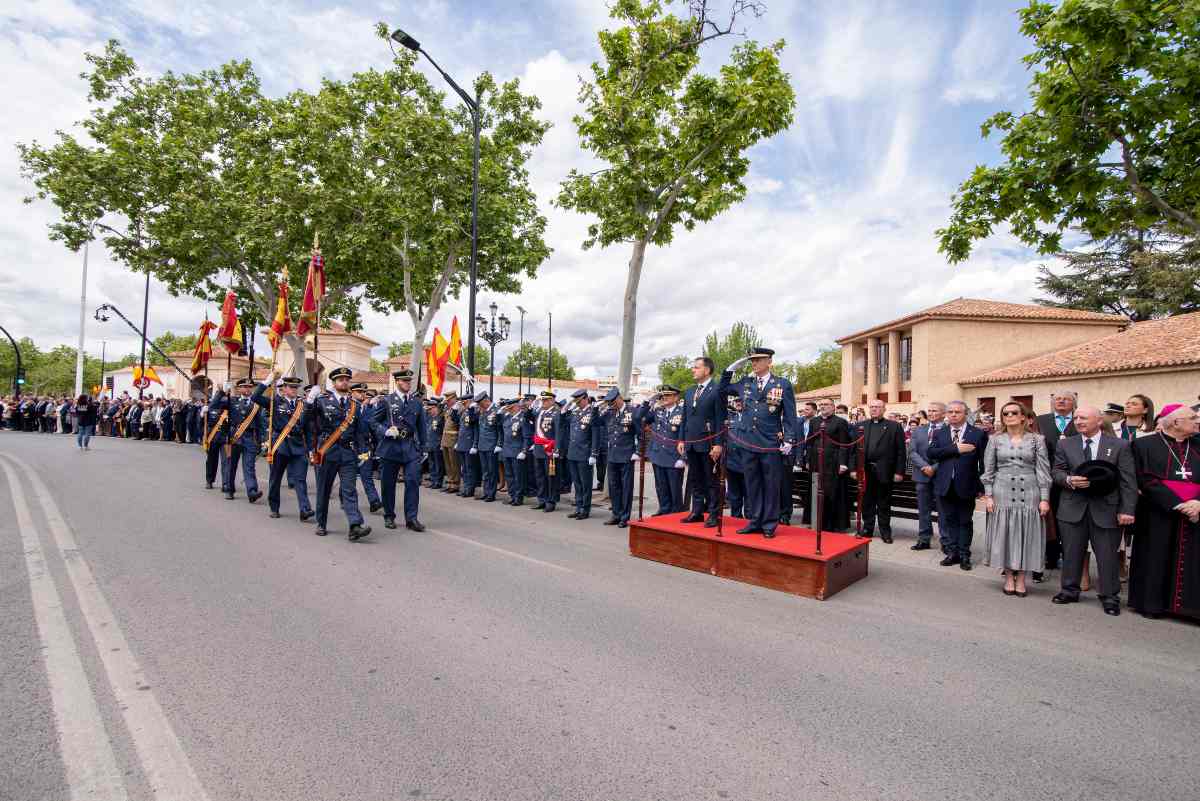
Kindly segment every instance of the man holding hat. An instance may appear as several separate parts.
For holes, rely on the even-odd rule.
[[[269,467],[268,490],[267,495],[271,518],[280,518],[280,484],[285,473],[297,497],[301,522],[306,521],[314,516],[307,493],[308,451],[305,435],[304,420],[307,414],[306,407],[298,398],[298,392],[303,380],[297,377],[282,378],[282,386],[269,398],[265,397],[268,388],[274,386],[279,375],[273,370],[257,387],[251,397],[252,401],[268,411],[267,415],[271,430],[267,438],[267,459]]]
[[[679,390],[670,384],[659,385],[656,398],[651,406],[643,408],[642,415],[649,422],[651,438],[648,443],[647,456],[653,468],[658,507],[655,515],[664,515],[683,511],[683,475],[685,463],[677,451],[677,446],[681,436],[683,417],[682,409],[678,407]]]
[[[461,468],[457,452],[455,448],[458,440],[458,416],[456,410],[458,396],[453,390],[445,392],[442,417],[443,425],[441,440],[441,447],[445,477],[445,485],[443,492],[453,494],[458,493],[461,479]]]
[[[482,488],[480,499],[485,502],[494,502],[499,478],[499,460],[501,431],[499,415],[487,392],[480,391],[475,398],[478,409],[475,433],[474,451],[479,456]]]
[[[383,506],[374,478],[376,470],[376,454],[378,442],[370,425],[371,414],[374,409],[371,391],[365,382],[357,382],[350,385],[351,395],[360,405],[361,412],[367,425],[367,430],[364,436],[366,448],[369,455],[367,459],[360,461],[358,468],[358,475],[369,503],[369,513],[377,513]]]
[[[330,495],[334,481],[338,480],[340,501],[349,523],[348,539],[353,542],[371,534],[370,526],[366,526],[358,505],[356,487],[359,462],[369,457],[365,442],[367,429],[366,414],[360,403],[350,396],[351,369],[340,366],[329,373],[334,389],[322,395],[320,386],[313,386],[306,399],[309,412],[317,421],[317,432],[314,445],[314,462],[317,466],[318,489],[316,507],[317,535],[324,536],[328,533],[327,527]]]
[[[425,401],[425,410],[426,428],[424,442],[427,455],[426,461],[429,467],[429,489],[442,489],[444,479],[444,463],[441,446],[442,427],[444,422],[440,401],[436,398],[430,398]]]
[[[403,502],[407,529],[419,532],[425,530],[418,518],[421,465],[426,456],[425,438],[427,429],[424,410],[419,398],[412,391],[413,372],[409,369],[401,369],[392,373],[396,386],[396,390],[382,398],[370,411],[370,426],[378,444],[377,452],[381,461],[382,504],[386,529],[396,529],[395,495],[399,472],[403,469],[405,489]]]
[[[558,436],[559,411],[553,391],[546,390],[540,394],[541,409],[536,412],[532,440],[533,444],[532,449],[534,456],[538,504],[532,508],[548,513],[554,511],[559,498],[557,476],[551,472],[556,448],[555,442]]]
[[[627,527],[631,513],[634,464],[640,459],[639,454],[642,421],[641,415],[627,405],[617,387],[609,390],[604,399],[607,408],[603,415],[605,431],[607,438],[609,495],[612,515],[603,525],[613,525],[623,528]]]
[[[591,512],[593,471],[596,464],[599,447],[598,430],[594,424],[596,416],[586,389],[579,388],[572,395],[573,404],[565,416],[562,427],[566,441],[559,446],[565,451],[572,484],[575,509],[568,517],[579,520],[587,519]]]
[[[522,506],[526,490],[524,462],[528,461],[527,452],[531,444],[526,434],[525,415],[520,399],[512,399],[505,407],[500,419],[501,436],[500,445],[501,449],[500,456],[503,460],[509,498],[508,505]]]
[[[1063,488],[1056,514],[1063,548],[1063,566],[1061,574],[1061,591],[1051,599],[1057,604],[1076,603],[1079,599],[1081,575],[1089,542],[1096,558],[1098,573],[1098,595],[1105,613],[1113,616],[1120,615],[1118,552],[1122,535],[1121,527],[1132,525],[1138,500],[1136,472],[1133,456],[1128,441],[1101,433],[1101,411],[1095,407],[1081,406],[1074,411],[1074,435],[1061,438],[1056,446],[1052,471],[1054,483]]]
[[[734,362],[723,372],[719,387],[721,397],[736,395],[742,399],[743,412],[733,433],[744,447],[744,474],[746,485],[746,513],[749,523],[736,533],[742,534],[761,533],[768,538],[774,537],[779,524],[781,483],[785,480],[783,457],[790,454],[795,444],[795,396],[790,380],[771,375],[773,349],[755,346],[746,356]],[[753,372],[735,383],[731,376],[748,361]]]
[[[256,476],[256,460],[263,436],[264,420],[259,418],[260,407],[250,399],[255,383],[251,378],[241,378],[236,381],[237,396],[229,400],[229,425],[232,433],[231,443],[226,449],[224,485],[226,499],[234,499],[237,467],[240,460],[242,465],[243,480],[246,488],[248,502],[253,503],[261,497]]]

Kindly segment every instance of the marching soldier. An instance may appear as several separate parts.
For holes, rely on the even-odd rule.
[[[461,399],[451,413],[458,427],[458,437],[454,448],[460,462],[462,479],[459,493],[460,497],[473,497],[479,480],[478,467],[478,452],[475,446],[475,436],[478,423],[478,412],[475,406],[476,400]]]
[[[508,505],[519,506],[523,504],[526,489],[525,480],[524,462],[528,460],[527,451],[531,443],[526,436],[525,411],[519,398],[508,402],[500,421],[501,431],[500,456],[504,462],[509,499]]]
[[[441,446],[442,428],[444,421],[440,402],[436,397],[425,400],[426,412],[426,428],[424,440],[429,468],[429,489],[442,489],[445,475],[443,456]]]
[[[591,512],[593,469],[596,464],[599,447],[598,430],[594,423],[597,416],[591,405],[590,397],[585,389],[578,389],[572,395],[573,405],[564,416],[561,426],[564,432],[565,438],[562,448],[565,452],[572,483],[575,511],[567,517],[579,520],[587,519]]]
[[[314,516],[307,492],[308,453],[304,424],[308,408],[297,396],[303,380],[295,376],[282,378],[282,387],[269,399],[265,395],[269,387],[275,385],[277,375],[273,370],[264,382],[258,385],[251,397],[252,401],[266,410],[271,430],[267,438],[267,461],[269,466],[268,489],[268,502],[271,518],[280,518],[280,487],[283,476],[287,475],[289,483],[296,493],[301,521],[305,522]]]
[[[629,406],[621,396],[619,388],[613,388],[606,395],[604,401],[606,407],[599,417],[603,420],[607,439],[609,495],[612,513],[603,525],[615,525],[621,528],[627,527],[631,513],[634,466],[639,459],[642,420],[640,414]]]
[[[350,388],[352,397],[360,403],[368,424],[365,434],[365,443],[369,457],[359,462],[358,471],[359,479],[363,485],[364,493],[368,501],[370,513],[375,513],[384,507],[374,481],[376,456],[378,441],[369,423],[370,419],[370,412],[374,409],[373,400],[369,393],[368,386],[364,383],[353,383]]]
[[[229,434],[229,399],[222,389],[218,388],[214,390],[211,401],[201,409],[204,422],[201,443],[206,455],[205,468],[205,481],[207,489],[212,489],[222,457],[222,452]],[[228,495],[232,495],[232,488],[228,486],[225,471],[222,471],[222,491]]]
[[[338,480],[340,501],[349,523],[348,538],[352,543],[370,534],[371,528],[366,526],[358,506],[356,487],[359,462],[369,457],[365,442],[366,414],[360,403],[351,397],[349,390],[351,372],[350,368],[340,367],[330,372],[329,376],[333,383],[333,390],[322,394],[319,386],[312,387],[305,401],[311,415],[316,418],[318,427],[313,460],[317,467],[318,492],[316,505],[317,535],[326,537],[329,501],[334,481]]]
[[[658,402],[643,412],[644,417],[650,424],[651,438],[648,444],[648,457],[653,467],[658,506],[656,515],[664,515],[683,511],[683,475],[685,464],[677,449],[683,422],[683,411],[678,405],[679,390],[672,385],[660,385],[658,389]]]
[[[418,532],[425,528],[418,519],[419,491],[421,480],[421,465],[426,457],[425,437],[427,429],[424,409],[420,400],[412,391],[413,372],[407,368],[392,373],[397,389],[380,399],[371,411],[371,427],[374,433],[381,465],[382,501],[386,529],[396,529],[395,495],[399,472],[403,469],[405,490],[403,499],[406,528]]]
[[[233,499],[236,485],[236,475],[239,459],[242,464],[243,479],[249,503],[253,503],[261,497],[256,476],[256,457],[259,452],[261,439],[259,412],[261,407],[250,398],[255,383],[249,378],[241,378],[236,383],[238,397],[228,399],[229,420],[232,436],[225,447],[224,482],[226,499]]]
[[[461,467],[455,447],[458,440],[457,394],[453,391],[447,391],[444,396],[443,413],[443,427],[441,443],[446,479],[446,485],[442,492],[458,494],[461,480]]]
[[[747,488],[747,525],[736,532],[740,534],[762,533],[767,538],[774,537],[780,518],[780,484],[784,479],[783,458],[790,454],[795,443],[795,396],[790,380],[771,375],[773,349],[756,347],[745,357],[734,362],[721,375],[720,394],[741,396],[744,411],[733,433],[745,444],[745,477]],[[733,373],[748,361],[752,364],[752,374],[736,382],[732,380]]]
[[[554,471],[555,443],[558,435],[559,419],[559,411],[553,391],[545,391],[541,393],[541,409],[536,412],[534,419],[534,433],[532,438],[538,496],[538,504],[532,508],[549,513],[555,510],[559,497],[557,478]]]
[[[480,392],[475,399],[478,406],[474,451],[479,457],[482,476],[482,493],[479,499],[485,502],[494,502],[499,480],[498,467],[501,434],[499,413],[486,392]]]

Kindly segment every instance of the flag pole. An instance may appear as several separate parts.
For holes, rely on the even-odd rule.
[[[317,309],[314,330],[314,371],[313,382],[319,385],[321,383],[319,379],[323,371],[319,361],[319,330],[321,319],[321,304],[323,292],[315,292]],[[319,249],[319,231],[314,231],[314,242],[313,247],[314,255]],[[310,255],[310,270],[311,268],[311,257]],[[325,289],[322,285],[321,289]]]

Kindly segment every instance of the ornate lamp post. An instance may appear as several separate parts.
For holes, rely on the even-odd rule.
[[[489,305],[491,316],[490,321],[481,315],[477,316],[475,320],[477,333],[479,337],[488,343],[490,347],[489,374],[489,395],[494,399],[495,348],[497,344],[508,339],[511,327],[511,322],[503,313],[497,318],[498,305],[494,302]]]

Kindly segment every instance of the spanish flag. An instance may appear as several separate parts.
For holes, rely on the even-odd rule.
[[[450,347],[438,328],[434,328],[433,344],[425,350],[426,368],[429,383],[435,395],[441,394],[445,378],[445,369]]]
[[[231,289],[227,294],[222,305],[221,325],[218,331],[218,338],[226,349],[233,355],[241,355],[244,345],[244,338],[241,324],[237,316],[236,303],[236,295]]]
[[[318,308],[319,302],[326,293],[324,261],[320,251],[315,242],[309,267],[296,333],[301,336],[318,329]]]
[[[191,366],[191,372],[196,373],[201,372],[207,365],[212,353],[210,334],[216,327],[213,323],[205,319],[200,328]]]
[[[292,324],[288,307],[288,285],[282,281],[278,286],[278,300],[276,314],[267,333],[267,337],[273,351],[277,351],[285,335],[292,330]]]
[[[163,385],[163,383],[152,366],[147,365],[144,372],[140,367],[135,366],[133,369],[133,379],[135,387],[143,376],[150,381]]]
[[[448,349],[446,361],[451,364],[457,366],[462,364],[462,339],[456,315],[452,320],[451,334]]]

